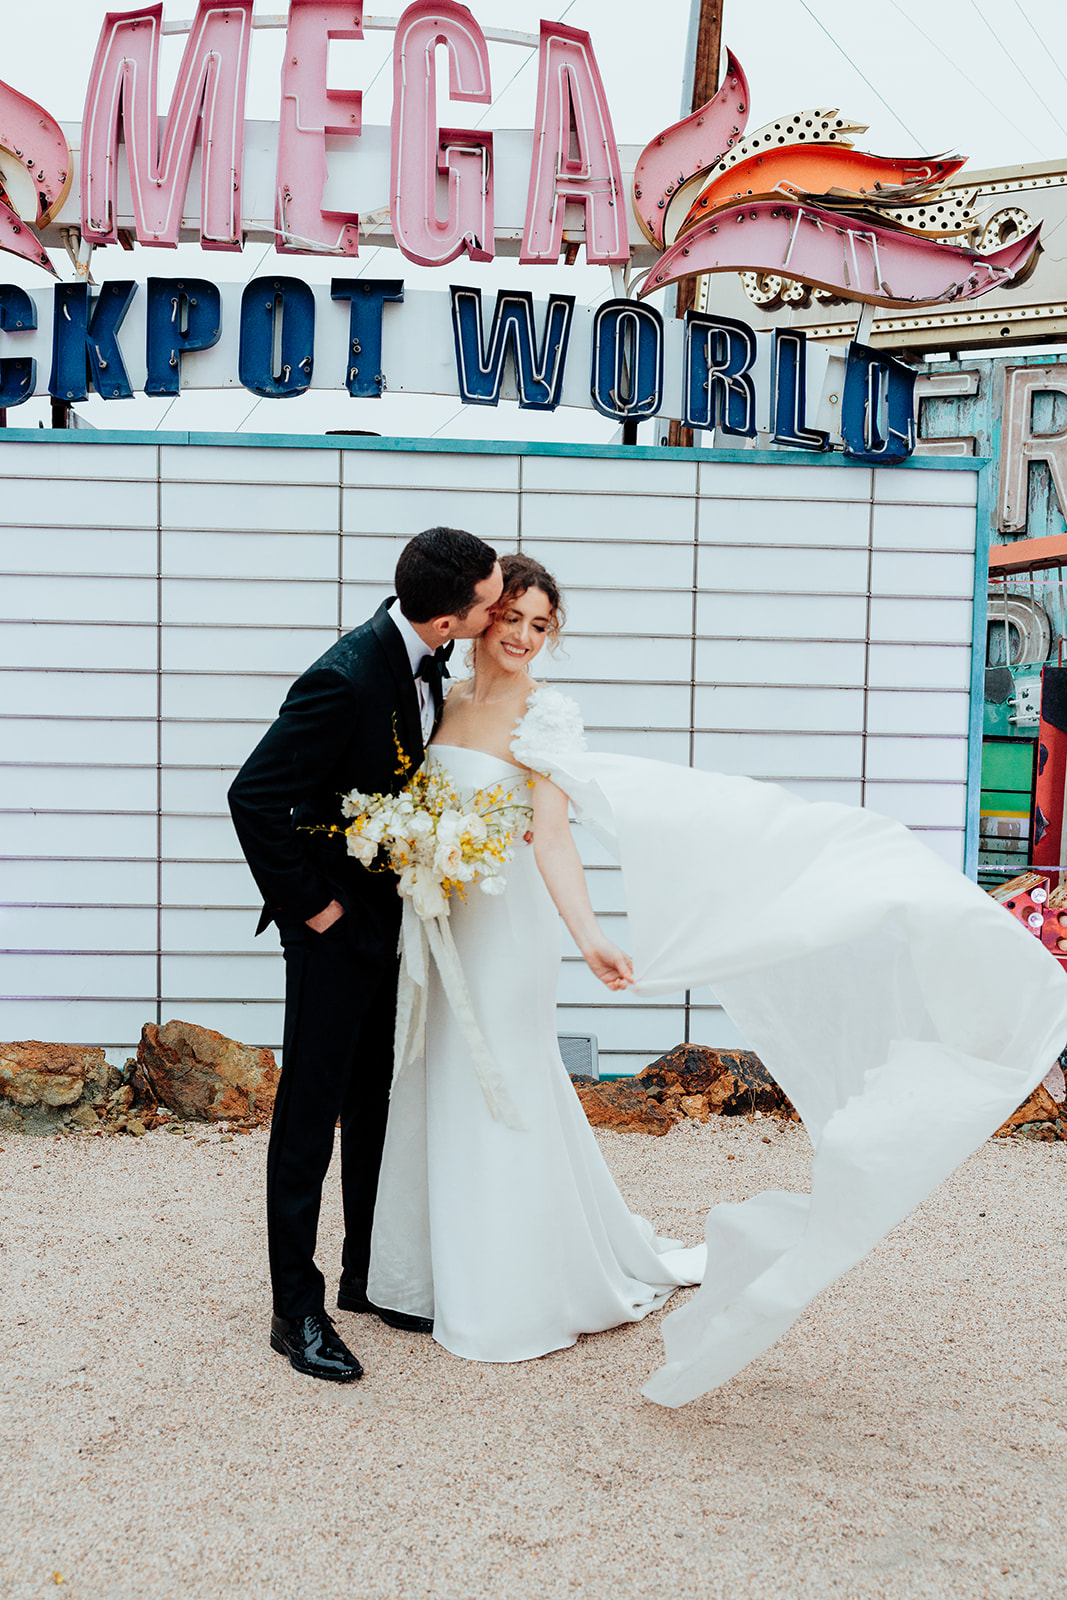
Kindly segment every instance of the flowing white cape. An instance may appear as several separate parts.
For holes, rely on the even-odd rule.
[[[695,1297],[664,1319],[665,1362],[642,1392],[663,1405],[678,1406],[725,1382],[784,1333],[818,1292],[855,1264],[1027,1098],[1067,1041],[1067,973],[1010,914],[897,823],[875,813],[832,803],[807,803],[771,784],[582,749],[577,706],[548,687],[536,691],[512,748],[518,760],[550,777],[569,797],[579,819],[622,866],[637,989],[647,996],[708,985],[798,1110],[814,1147],[810,1195],[773,1192],[713,1208],[707,1219],[708,1273]]]

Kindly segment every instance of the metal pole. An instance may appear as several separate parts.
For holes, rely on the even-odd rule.
[[[687,116],[710,101],[718,91],[724,0],[691,0],[691,10],[685,81],[681,114]],[[683,278],[677,285],[675,315],[680,319],[695,305],[697,277]],[[668,441],[671,446],[692,447],[693,432],[676,420],[671,420]]]

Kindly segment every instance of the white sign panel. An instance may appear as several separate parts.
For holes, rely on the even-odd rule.
[[[559,576],[570,616],[564,650],[543,668],[581,702],[593,746],[777,781],[804,797],[868,805],[908,824],[954,865],[963,862],[971,701],[977,469],[962,461],[877,470],[797,456],[765,459],[578,447],[417,446],[296,438],[225,444],[205,437],[73,434],[61,442],[24,435],[0,442],[0,548],[4,617],[0,638],[0,852],[3,876],[0,1037],[103,1043],[121,1059],[147,1021],[185,1018],[254,1044],[280,1045],[282,970],[273,932],[256,941],[257,898],[225,811],[227,783],[273,717],[292,679],[386,596],[399,547],[417,530],[440,523],[469,528],[504,551],[520,544]],[[608,997],[572,951],[562,973],[560,1031],[597,1033],[605,1071],[634,1071],[684,1038],[718,1046],[741,1043],[710,994]],[[619,874],[589,845],[590,880],[596,909],[626,938]]]

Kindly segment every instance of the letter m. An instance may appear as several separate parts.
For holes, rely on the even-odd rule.
[[[201,245],[207,249],[240,250],[242,246],[240,198],[244,128],[244,107],[254,0],[201,0],[191,25],[164,129],[157,113],[159,44],[163,29],[161,3],[105,16],[87,90],[82,137],[82,233],[94,243],[116,243],[120,200],[118,152],[120,121],[123,129],[135,232],[141,245],[177,246],[198,131],[201,135]]]

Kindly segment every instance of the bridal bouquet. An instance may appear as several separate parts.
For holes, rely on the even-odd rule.
[[[421,767],[398,794],[368,794],[352,791],[342,798],[342,812],[351,822],[345,830],[348,853],[370,868],[381,851],[391,869],[398,875],[398,892],[410,901],[420,919],[449,915],[448,897],[454,892],[465,895],[466,886],[476,880],[481,891],[492,896],[503,893],[506,883],[500,868],[512,859],[514,835],[528,827],[532,810],[515,799],[513,784],[504,783],[478,792],[463,804],[444,770]]]

